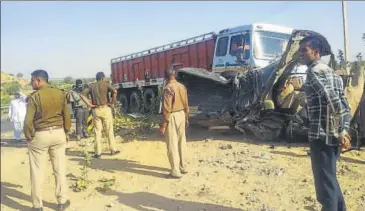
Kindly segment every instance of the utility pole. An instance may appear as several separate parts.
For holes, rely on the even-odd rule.
[[[347,13],[346,2],[343,0],[342,1],[342,9],[343,21],[344,45],[344,50],[346,66],[346,70],[347,74],[349,74],[348,69],[348,64],[347,66],[349,59],[348,41],[347,24]]]

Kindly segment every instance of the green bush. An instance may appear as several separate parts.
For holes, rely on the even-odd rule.
[[[3,88],[4,92],[8,95],[13,95],[18,92],[20,91],[21,85],[16,81],[12,81],[14,82],[5,83],[3,84]]]
[[[5,94],[2,94],[1,97],[1,105],[6,105],[10,104],[11,100],[10,96]]]

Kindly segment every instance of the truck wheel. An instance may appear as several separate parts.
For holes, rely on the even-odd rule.
[[[128,100],[126,95],[124,94],[120,94],[118,99],[121,105],[121,112],[123,113],[127,113],[128,111]]]
[[[224,71],[226,72],[222,72],[220,75],[225,78],[228,79],[234,78],[236,76],[237,72],[238,71]]]
[[[139,95],[136,91],[133,91],[130,96],[130,104],[129,109],[130,107],[130,112],[135,113],[140,111],[141,101],[141,99]]]
[[[154,93],[153,89],[149,88],[145,90],[143,94],[143,98],[144,106],[146,112],[150,112],[153,108],[153,104],[155,100],[155,91]]]

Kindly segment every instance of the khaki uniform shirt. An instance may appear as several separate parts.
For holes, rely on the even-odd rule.
[[[167,84],[164,89],[163,94],[163,108],[164,122],[169,122],[170,117],[171,113],[184,110],[186,117],[188,117],[189,113],[188,101],[187,90],[185,86],[175,80],[170,80]]]
[[[28,99],[27,110],[24,125],[24,133],[27,140],[31,140],[34,136],[35,131],[38,129],[42,129],[55,126],[59,126],[64,128],[66,133],[70,130],[71,124],[70,112],[69,107],[66,100],[65,95],[62,91],[56,88],[47,85],[34,92]]]
[[[88,97],[90,95],[92,102],[93,105],[97,105],[99,106],[106,105],[111,102],[110,101],[109,93],[112,93],[114,89],[114,87],[109,83],[105,81],[99,81],[90,85],[90,87],[87,92],[81,93],[86,97]]]

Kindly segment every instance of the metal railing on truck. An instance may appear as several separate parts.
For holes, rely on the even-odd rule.
[[[123,56],[112,59],[111,62],[112,64],[118,62],[127,60],[141,57],[160,52],[164,52],[165,51],[170,50],[181,47],[186,46],[197,43],[207,40],[213,39],[216,35],[214,32],[210,32],[202,35],[186,39],[168,44],[143,51]]]

